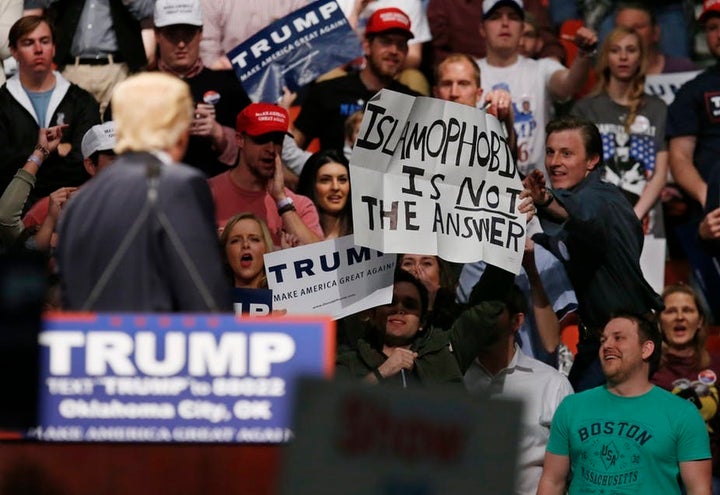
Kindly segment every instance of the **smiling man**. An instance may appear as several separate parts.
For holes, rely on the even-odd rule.
[[[650,383],[649,378],[659,364],[661,348],[661,335],[656,323],[631,313],[620,313],[608,322],[602,333],[599,356],[608,385],[566,397],[557,410],[553,419],[543,472],[538,491],[539,495],[602,493],[681,494],[678,478],[682,480],[687,495],[709,495],[711,491],[711,458],[708,435],[702,418],[694,405]],[[573,472],[568,488],[568,475]]]
[[[366,64],[363,70],[315,84],[309,88],[308,93],[302,105],[302,109],[294,124],[293,134],[298,145],[303,148],[315,137],[319,138],[322,149],[342,150],[344,145],[344,123],[347,118],[358,110],[363,110],[367,101],[377,92],[385,88],[415,96],[420,95],[394,79],[402,69],[408,53],[408,41],[413,38],[410,19],[402,10],[395,8],[379,9],[370,17],[366,26],[363,48]]]
[[[630,204],[617,187],[601,181],[602,140],[598,129],[592,122],[574,117],[564,117],[550,122],[547,127],[545,165],[553,189],[547,189],[542,171],[533,171],[523,183],[530,190],[546,234],[536,235],[533,239],[551,251],[564,263],[578,299],[580,322],[580,340],[576,357],[569,377],[574,389],[578,391],[603,384],[604,378],[597,355],[601,330],[609,320],[612,313],[622,308],[627,308],[639,314],[646,314],[663,307],[660,298],[644,279],[639,263],[644,238],[641,225]]]

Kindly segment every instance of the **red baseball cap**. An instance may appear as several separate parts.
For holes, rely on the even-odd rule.
[[[697,21],[701,24],[705,23],[709,17],[714,16],[720,16],[720,0],[705,0],[703,3],[703,9]]]
[[[410,39],[414,38],[411,28],[411,21],[407,14],[400,9],[393,7],[377,9],[370,17],[367,23],[365,31],[365,36],[390,31],[399,31],[406,35]]]
[[[268,103],[251,103],[238,114],[236,122],[236,130],[247,134],[254,137],[269,133],[277,132],[281,133],[288,134],[289,122],[289,117],[288,113],[284,108],[274,104]]]

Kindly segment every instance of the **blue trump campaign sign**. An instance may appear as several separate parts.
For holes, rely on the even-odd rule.
[[[283,94],[283,85],[294,91],[309,83],[324,73],[356,58],[362,54],[361,42],[351,28],[347,19],[335,0],[318,0],[274,22],[229,52],[228,56],[241,83],[252,101],[275,102]]]
[[[292,435],[290,428],[295,382],[301,376],[330,376],[334,368],[335,338],[333,322],[325,318],[263,318],[241,319],[228,315],[59,314],[46,317],[40,337],[40,363],[39,426],[28,433],[30,437],[51,441],[210,442],[276,443],[287,441]]]
[[[267,289],[251,288],[232,288],[232,295],[233,307],[236,315],[263,316],[269,315],[272,310],[272,291]]]

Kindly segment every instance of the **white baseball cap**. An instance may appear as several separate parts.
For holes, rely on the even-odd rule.
[[[154,17],[154,25],[159,28],[171,25],[178,25],[183,24],[201,27],[203,23],[201,6],[199,0],[157,0],[155,4]]]
[[[88,130],[83,137],[81,143],[81,150],[84,158],[88,158],[94,153],[98,151],[106,151],[111,150],[116,146],[115,128],[115,124],[112,120],[103,124],[95,125]]]
[[[483,19],[487,19],[496,9],[502,6],[507,6],[511,7],[515,9],[519,12],[521,19],[524,19],[524,5],[523,0],[483,0]]]

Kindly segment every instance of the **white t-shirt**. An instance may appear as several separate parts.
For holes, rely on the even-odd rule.
[[[497,67],[489,65],[486,58],[477,60],[481,70],[482,88],[485,92],[496,89],[505,89],[511,94],[515,115],[514,127],[517,135],[518,155],[518,168],[524,175],[537,168],[544,172],[545,127],[552,114],[552,99],[549,89],[549,81],[556,71],[567,69],[553,58],[544,58],[536,60],[519,56],[517,62],[507,67]]]
[[[369,17],[377,10],[381,8],[394,7],[398,8],[407,14],[410,19],[412,32],[415,37],[409,41],[409,44],[415,44],[430,41],[432,38],[425,10],[422,7],[421,0],[377,0],[369,3],[361,13],[359,17],[356,29],[358,33],[363,34]],[[336,0],[347,18],[352,10],[356,0]]]

